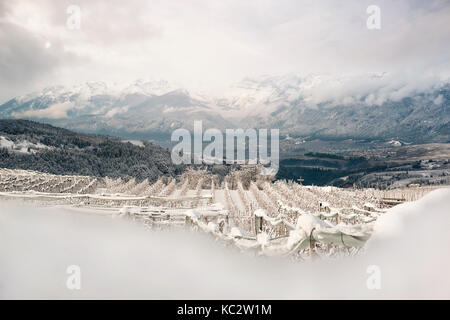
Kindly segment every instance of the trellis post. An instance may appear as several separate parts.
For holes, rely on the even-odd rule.
[[[263,228],[263,217],[262,217],[255,215],[255,234],[257,235],[262,232]]]

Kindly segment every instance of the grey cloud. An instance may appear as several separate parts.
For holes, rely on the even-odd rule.
[[[161,27],[154,25],[147,15],[152,12],[148,5],[152,2],[136,0],[130,0],[126,2],[114,0],[104,1],[98,1],[80,0],[75,2],[71,0],[53,1],[55,0],[42,0],[39,5],[44,7],[49,19],[49,23],[55,27],[61,28],[65,28],[68,16],[67,8],[72,5],[77,5],[81,11],[81,29],[68,33],[70,39],[80,41],[87,43],[94,43],[108,46],[123,42],[142,41],[154,37],[160,36],[162,32]]]
[[[190,88],[198,86],[202,89],[222,89],[244,77],[262,74],[280,74],[293,72],[298,74],[327,73],[336,74],[382,72],[404,74],[400,81],[409,81],[411,86],[420,85],[420,78],[426,74],[428,78],[449,77],[450,31],[448,24],[450,17],[450,3],[444,0],[416,1],[396,1],[378,0],[376,4],[381,7],[382,29],[374,32],[366,28],[367,6],[373,4],[373,0],[351,1],[296,1],[292,0],[266,1],[217,1],[195,0],[188,3],[180,1],[95,1],[80,0],[75,3],[82,9],[81,30],[70,32],[65,28],[68,6],[74,3],[69,0],[42,0],[38,2],[5,0],[0,3],[0,17],[3,21],[0,32],[2,40],[0,71],[1,100],[6,92],[27,91],[25,86],[43,82],[57,84],[63,82],[72,84],[88,80],[127,81],[142,77],[161,77]],[[27,24],[27,11],[34,18],[41,18],[42,28]],[[51,50],[46,50],[43,45],[47,40],[52,43]]]
[[[38,35],[34,34],[22,27],[12,23],[0,22],[0,40],[2,44],[0,48],[0,101],[11,98],[18,93],[24,93],[24,90],[29,90],[37,84],[50,76],[54,83],[58,70],[61,66],[79,63],[87,60],[65,51],[61,42],[56,39],[47,39]],[[51,47],[46,49],[46,42],[50,43]]]
[[[39,40],[24,29],[16,25],[0,23],[0,36],[2,39],[2,49],[0,49],[1,58],[0,59],[0,78],[3,83],[21,81],[26,82],[34,80],[39,74],[46,73],[56,65],[54,58],[51,54],[47,53],[44,48],[44,42]]]
[[[0,84],[2,91],[3,98],[9,92],[13,92],[20,87],[27,87],[33,82],[39,79],[41,76],[53,71],[57,65],[57,61],[49,53],[45,52],[44,41],[40,41],[26,30],[16,25],[5,23],[0,23],[0,37],[2,45],[0,48]]]

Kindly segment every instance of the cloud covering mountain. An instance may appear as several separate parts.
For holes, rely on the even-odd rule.
[[[380,8],[381,29],[367,29],[368,7],[373,1],[348,0],[343,3],[331,0],[208,1],[198,0],[190,2],[129,0],[125,6],[122,1],[77,1],[79,12],[79,28],[68,28],[68,22],[72,15],[69,1],[43,0],[38,2],[4,0],[0,5],[0,117],[35,119],[77,130],[143,138],[153,135],[168,134],[175,128],[192,126],[194,120],[203,120],[205,127],[229,128],[238,127],[265,127],[280,128],[282,132],[306,137],[404,139],[408,141],[448,141],[448,85],[450,77],[450,28],[450,6],[447,0],[414,1],[402,0],[397,1],[381,0],[375,4]],[[150,76],[168,80],[135,81]],[[231,87],[239,79],[245,79]]]
[[[366,28],[367,8],[373,1],[365,0],[335,1],[331,0],[315,1],[270,0],[266,1],[217,1],[197,0],[187,3],[180,1],[159,1],[129,0],[124,7],[123,1],[96,1],[80,0],[76,2],[81,11],[80,29],[70,30],[67,26],[69,1],[51,0],[32,1],[16,0],[4,0],[0,5],[0,38],[4,49],[0,50],[0,103],[27,92],[39,90],[56,83],[70,86],[88,81],[129,82],[152,75],[156,75],[191,91],[200,89],[220,95],[230,84],[246,76],[254,77],[260,74],[285,74],[291,72],[302,74],[363,74],[388,71],[399,75],[397,80],[419,88],[424,79],[447,78],[450,74],[449,58],[450,54],[450,6],[447,0],[414,1],[404,0],[397,1],[381,0],[377,1],[381,14],[381,30],[370,30]],[[356,87],[362,85],[358,81],[352,84]]]
[[[182,127],[191,129],[195,120],[202,120],[205,128],[279,128],[282,134],[332,139],[386,139],[399,138],[411,142],[447,142],[449,138],[450,104],[450,87],[448,82],[423,77],[419,86],[397,80],[395,75],[384,73],[344,75],[337,77],[326,75],[311,75],[304,77],[293,74],[282,76],[264,76],[257,78],[247,78],[219,96],[200,94],[173,86],[164,80],[147,81],[141,80],[125,85],[110,85],[100,82],[91,82],[71,87],[57,86],[47,88],[42,91],[15,98],[0,106],[0,116],[7,118],[22,118],[38,120],[81,131],[112,134],[127,137],[148,138],[158,135],[169,135],[174,129]]]

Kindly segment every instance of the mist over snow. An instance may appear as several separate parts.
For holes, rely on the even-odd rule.
[[[450,80],[433,75],[425,74],[418,78],[411,74],[389,72],[373,73],[345,73],[334,75],[329,73],[304,75],[293,73],[276,76],[247,77],[217,95],[187,89],[160,79],[140,80],[122,83],[101,82],[88,82],[71,86],[51,86],[40,91],[19,96],[0,106],[0,118],[35,120],[76,131],[114,135],[129,139],[158,139],[178,128],[186,128],[191,130],[195,121],[203,121],[204,128],[217,128],[221,130],[232,128],[279,128],[282,134],[320,138],[365,139],[401,140],[417,143],[446,142],[450,139],[447,128],[449,120]],[[414,81],[405,79],[408,74]]]
[[[70,211],[60,208],[37,208],[13,202],[2,202],[0,212],[0,298],[67,298],[71,299],[88,298],[155,298],[204,299],[227,298],[239,299],[352,298],[450,298],[450,258],[448,252],[450,237],[447,229],[450,224],[450,188],[433,191],[417,202],[403,204],[393,208],[377,222],[374,235],[369,241],[365,253],[359,256],[334,260],[317,260],[313,262],[294,262],[278,258],[257,257],[224,247],[206,235],[181,230],[163,231],[151,231],[131,221]],[[78,265],[81,269],[81,290],[68,290],[65,285],[68,276],[65,269],[70,265]],[[366,284],[368,277],[367,268],[373,265],[378,266],[381,272],[381,290],[369,290]]]
[[[363,73],[334,75],[329,73],[304,75],[291,73],[273,76],[247,77],[231,85],[221,93],[213,95],[198,91],[190,91],[161,79],[140,79],[127,83],[89,82],[68,86],[50,86],[41,90],[15,97],[11,105],[6,103],[2,115],[15,118],[50,119],[68,119],[79,114],[94,116],[103,116],[108,119],[127,113],[135,107],[159,96],[164,97],[179,95],[178,100],[160,98],[162,101],[158,107],[165,114],[179,111],[186,99],[190,101],[189,110],[193,111],[204,110],[219,114],[225,118],[252,116],[269,117],[271,113],[284,106],[293,105],[298,110],[308,108],[346,106],[358,105],[363,107],[380,106],[389,102],[398,102],[405,98],[416,100],[421,99],[426,103],[441,105],[446,102],[440,90],[450,86],[450,79],[427,75],[411,82],[402,74],[384,72],[382,73]]]

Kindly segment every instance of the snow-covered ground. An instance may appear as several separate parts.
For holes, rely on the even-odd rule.
[[[301,298],[450,298],[450,259],[449,255],[450,237],[448,230],[450,223],[450,189],[441,189],[432,192],[416,202],[405,203],[392,208],[377,221],[374,234],[367,244],[366,253],[357,256],[338,259],[295,262],[282,258],[256,257],[216,243],[206,234],[179,230],[161,231],[150,231],[141,224],[121,219],[69,211],[63,208],[38,208],[8,201],[0,205],[0,298],[183,298],[187,299],[204,298],[292,299]],[[81,290],[67,290],[66,282],[69,275],[65,272],[70,264],[81,267]]]
[[[4,148],[8,149],[12,151],[23,153],[33,153],[40,149],[50,149],[52,148],[48,146],[41,143],[33,143],[26,140],[15,142],[10,140],[6,137],[2,136],[0,136],[0,148]]]

